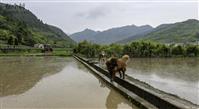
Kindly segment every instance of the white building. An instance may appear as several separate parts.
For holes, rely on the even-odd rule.
[[[36,48],[39,48],[44,49],[44,44],[41,44],[37,43],[39,44],[34,44],[35,49]]]

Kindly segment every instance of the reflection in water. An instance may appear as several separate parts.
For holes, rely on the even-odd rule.
[[[109,93],[109,95],[107,97],[106,101],[106,105],[107,109],[118,109],[118,105],[122,103],[123,101],[121,99],[117,99],[119,98],[115,95],[117,95],[116,92],[111,90]]]
[[[0,87],[3,91],[1,90],[0,102],[3,109],[10,108],[107,108],[111,109],[117,107],[118,109],[123,108],[127,109],[132,107],[136,109],[136,107],[131,105],[124,97],[108,86],[101,80],[97,78],[88,70],[79,63],[72,58],[68,58],[48,57],[49,58],[41,57],[9,57],[7,58],[0,58],[0,68],[2,69],[0,73],[4,75],[0,77],[2,84],[4,85]],[[115,102],[108,102],[112,99],[116,99]]]
[[[67,65],[65,61],[68,59],[61,60],[60,58],[40,57],[0,57],[0,65],[1,73],[0,71],[1,77],[0,75],[1,84],[0,97],[5,96],[11,95],[15,95],[23,93],[31,88],[42,78],[46,76],[52,75],[58,71],[62,70],[63,66]]]
[[[106,87],[112,90],[109,91],[109,93],[106,99],[106,104],[105,104],[107,109],[118,109],[119,105],[122,104],[126,104],[126,100],[120,98],[123,98],[122,95],[118,94],[118,92],[117,92],[106,85],[106,83],[100,79],[99,80],[100,87],[105,88]],[[131,104],[132,108],[133,109],[137,109],[137,107],[135,107],[135,106]]]
[[[129,63],[128,65],[127,74],[133,76],[133,77],[148,83],[153,86],[157,88],[173,94],[175,94],[181,97],[191,101],[194,103],[199,104],[199,58],[167,58],[163,59],[155,58],[149,59],[151,58],[133,58]]]

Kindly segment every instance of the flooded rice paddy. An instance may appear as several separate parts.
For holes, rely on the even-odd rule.
[[[166,59],[160,58],[162,59],[156,58],[134,58],[129,61],[129,62],[126,75],[127,74],[131,76],[147,83],[154,87],[169,93],[177,95],[180,97],[199,105],[199,58],[164,58]]]
[[[81,64],[72,58],[48,57],[0,57],[0,103],[1,109],[16,108],[63,108],[67,108],[74,109],[78,108],[97,109],[138,109],[116,91],[106,84],[100,79],[96,77],[87,69]]]

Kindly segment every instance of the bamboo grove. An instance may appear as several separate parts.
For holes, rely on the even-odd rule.
[[[136,41],[126,44],[123,45],[119,44],[101,45],[92,43],[87,41],[83,41],[79,43],[78,43],[74,49],[74,53],[83,55],[89,58],[91,58],[98,57],[98,56],[101,51],[105,51],[108,56],[110,56],[113,54],[119,57],[124,54],[128,54],[131,57],[195,57],[199,56],[199,45],[187,44],[165,44],[156,42],[148,41]]]

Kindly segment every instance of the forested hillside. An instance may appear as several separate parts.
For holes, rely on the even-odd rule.
[[[135,36],[127,38],[122,40],[118,42],[120,43],[125,43],[130,42],[136,40],[151,40],[160,42],[165,43],[190,43],[199,41],[199,21],[195,19],[191,19],[181,22],[179,22],[171,24],[163,24],[155,28],[149,33],[141,35],[138,35],[136,38]]]
[[[189,20],[181,22],[179,22],[172,24],[165,25],[161,25],[158,27],[152,32],[147,35],[146,35],[145,39],[155,40],[156,41],[170,43],[181,43],[192,42],[199,41],[199,21],[194,19],[189,19]]]
[[[40,20],[31,12],[23,7],[24,6],[12,5],[0,3],[0,43],[6,45],[8,42],[8,40],[12,40],[13,42],[17,41],[17,43],[23,45],[32,46],[37,43],[50,44],[56,47],[66,47],[70,46],[74,44],[74,41],[69,37],[60,29],[54,26],[53,26],[46,24],[45,24]]]

